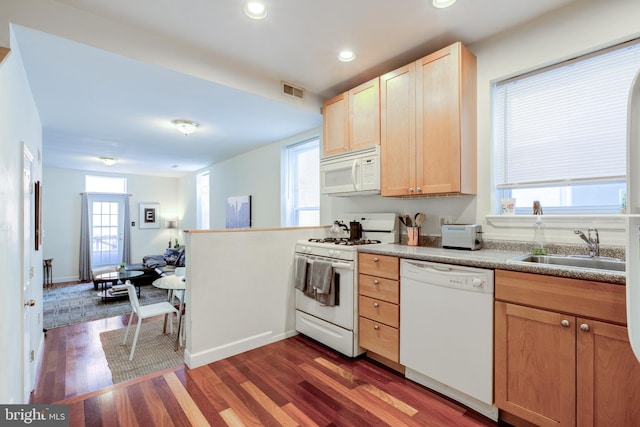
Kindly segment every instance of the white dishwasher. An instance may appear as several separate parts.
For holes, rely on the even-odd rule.
[[[406,367],[406,377],[464,404],[497,422],[498,410],[493,404],[493,309],[494,275],[492,270],[404,259],[401,262],[400,298],[400,363]]]

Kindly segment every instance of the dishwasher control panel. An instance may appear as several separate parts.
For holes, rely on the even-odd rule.
[[[494,274],[493,270],[482,269],[463,266],[436,263],[432,262],[403,259],[401,263],[401,278],[406,278],[415,280],[429,285],[444,286],[463,290],[493,293],[494,289]]]

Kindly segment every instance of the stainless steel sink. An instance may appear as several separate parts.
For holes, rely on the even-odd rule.
[[[511,261],[527,262],[548,265],[553,265],[577,268],[584,268],[624,272],[626,263],[618,258],[602,257],[596,257],[569,255],[534,255],[528,254],[511,259]]]

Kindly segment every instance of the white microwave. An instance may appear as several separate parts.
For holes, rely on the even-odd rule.
[[[320,159],[320,193],[330,195],[343,196],[373,194],[380,194],[380,145],[374,147]]]

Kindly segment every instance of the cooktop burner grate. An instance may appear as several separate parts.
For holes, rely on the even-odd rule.
[[[350,246],[372,244],[378,244],[382,242],[379,240],[363,239],[357,240],[353,240],[346,238],[311,238],[308,242],[323,243],[330,243],[340,245],[345,245]]]

